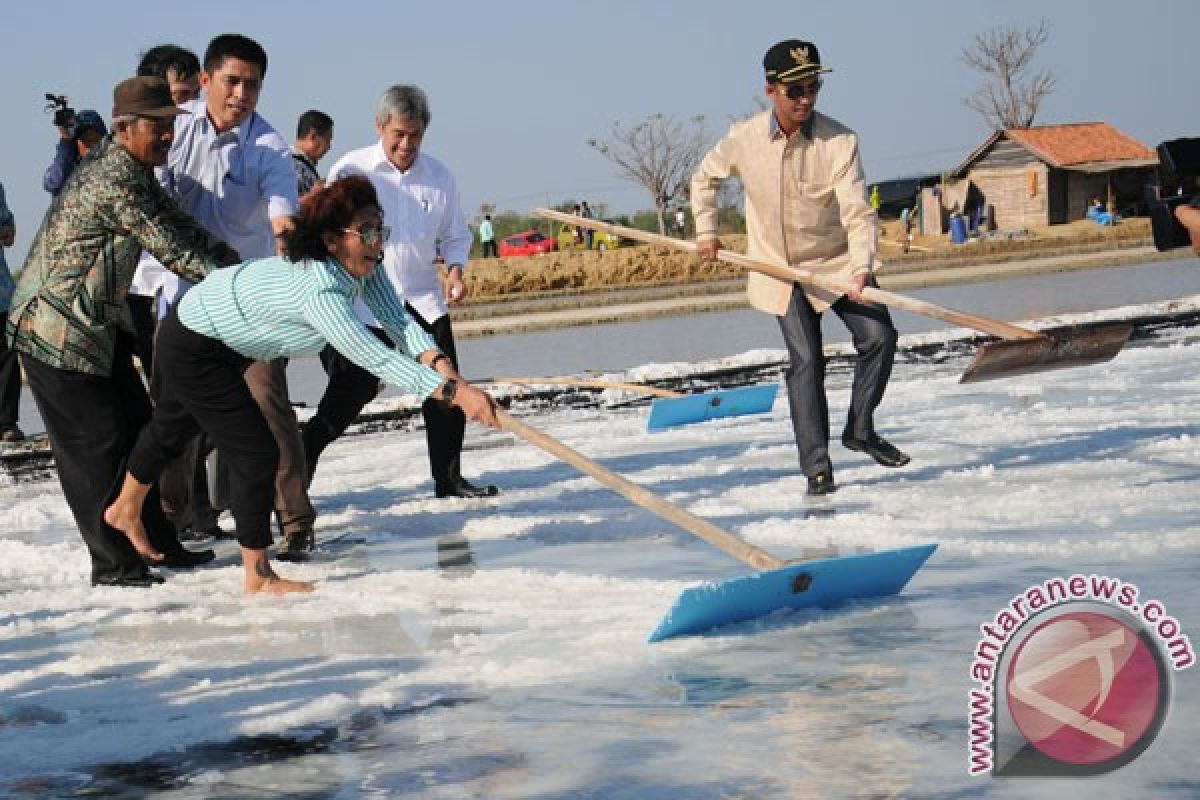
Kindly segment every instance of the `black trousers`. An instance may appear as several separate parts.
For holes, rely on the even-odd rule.
[[[784,374],[801,469],[809,477],[832,469],[829,453],[829,417],[825,388],[826,362],[824,357],[820,314],[814,311],[801,288],[795,285],[787,313],[778,320],[789,355],[789,366]],[[850,331],[857,355],[849,409],[844,432],[856,438],[865,438],[874,432],[873,414],[883,397],[892,369],[898,336],[887,307],[855,303],[843,296],[831,307]]]
[[[154,341],[157,322],[155,312],[155,298],[132,294],[127,294],[126,301],[134,324],[135,332],[134,352],[141,364],[143,373],[148,383],[151,379],[153,365]]]
[[[21,383],[20,370],[16,352],[8,348],[6,331],[7,311],[0,311],[0,429],[17,426]]]
[[[264,549],[272,542],[270,527],[279,450],[268,425],[242,376],[251,362],[221,342],[196,333],[181,325],[174,310],[159,325],[154,379],[160,393],[149,424],[144,427],[129,458],[129,470],[141,483],[155,482],[168,462],[179,455],[202,430],[209,435],[228,464],[230,483],[230,509],[235,520],[237,537],[243,548]]]
[[[379,391],[380,383],[376,376],[356,365],[328,345],[321,353],[321,360],[330,381],[314,415],[305,426],[304,440],[309,466],[314,468],[321,451],[342,433]],[[461,453],[464,439],[466,418],[462,410],[431,398],[423,402],[422,409],[432,478],[438,486],[449,485],[461,480]],[[412,306],[406,305],[406,310],[421,327],[432,335],[440,351],[448,356],[457,370],[458,362],[449,315],[444,315],[430,325]],[[382,330],[372,328],[373,333],[389,346],[395,345]]]
[[[498,257],[498,247],[496,241],[493,239],[482,243],[482,258],[493,257]]]
[[[127,458],[140,429],[150,419],[151,405],[142,381],[132,363],[132,336],[119,334],[111,376],[105,377],[52,367],[24,353],[20,358],[51,443],[60,485],[91,556],[93,580],[101,581],[142,576],[148,570],[126,536],[105,524],[102,513],[116,497],[124,480]],[[174,528],[162,513],[156,487],[152,489],[143,508],[142,521],[153,547],[167,555],[183,551]]]

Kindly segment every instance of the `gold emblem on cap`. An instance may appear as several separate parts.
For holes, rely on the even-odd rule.
[[[790,50],[790,54],[793,60],[796,62],[797,66],[805,67],[810,65],[809,51],[807,47],[797,47]]]

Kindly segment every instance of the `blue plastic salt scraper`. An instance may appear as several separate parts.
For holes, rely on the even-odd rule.
[[[650,491],[606,469],[558,441],[500,411],[498,415],[501,427],[580,470],[638,505],[701,538],[757,570],[757,574],[687,589],[647,639],[652,642],[682,635],[701,633],[721,626],[754,619],[782,609],[830,608],[851,600],[881,597],[899,593],[937,547],[932,544],[865,554],[805,561],[784,561],[715,526],[708,521],[671,504]]]
[[[528,386],[547,385],[564,385],[598,389],[616,389],[655,396],[647,423],[647,431],[654,432],[678,426],[716,419],[771,412],[779,388],[778,384],[767,384],[686,394],[643,384],[623,383],[566,377],[532,378],[495,377],[488,382]]]

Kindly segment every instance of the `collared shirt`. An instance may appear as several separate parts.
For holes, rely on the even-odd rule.
[[[166,167],[156,170],[161,184],[179,199],[181,206],[214,235],[229,244],[243,259],[262,258],[276,254],[271,219],[295,215],[297,206],[296,175],[287,142],[256,112],[230,131],[218,134],[207,114],[206,98],[202,96],[179,107],[189,112],[176,117],[175,136]],[[188,287],[147,259],[139,268],[134,288],[137,293],[152,296],[159,288],[172,303]]]
[[[771,109],[732,126],[728,134],[707,154],[692,179],[691,194],[697,238],[716,236],[716,193],[721,182],[732,176],[740,177],[744,188],[748,236],[747,255],[752,258],[784,263],[845,281],[872,270],[875,258],[877,218],[868,201],[856,134],[835,120],[814,110],[808,124],[788,137],[778,127]],[[748,278],[748,297],[753,307],[781,316],[786,313],[793,284],[751,271]],[[805,293],[814,310],[824,311],[840,295],[820,288],[805,287]]]
[[[479,232],[480,242],[489,242],[494,240],[494,232],[492,224],[490,220],[485,219],[480,223]]]
[[[290,151],[296,175],[298,196],[302,197],[310,191],[321,179],[315,163],[304,153],[293,146]]]
[[[152,170],[139,163],[125,148],[109,136],[76,169],[50,207],[34,239],[14,294],[7,325],[13,348],[57,368],[105,376],[110,375],[118,330],[134,331],[124,299],[141,251],[149,251],[170,269],[195,282],[233,255],[227,246],[204,230],[156,181]]]
[[[392,228],[392,236],[385,246],[383,268],[399,294],[430,324],[445,315],[447,308],[435,258],[440,254],[448,266],[466,265],[473,237],[462,213],[455,179],[449,169],[433,157],[420,152],[410,169],[402,173],[388,159],[381,144],[377,144],[345,154],[329,171],[330,183],[349,174],[363,174],[372,181],[384,211],[385,222]],[[361,302],[357,309],[361,318],[369,324],[376,324]]]
[[[4,254],[4,247],[0,245],[0,313],[7,312],[9,307],[15,285]],[[0,183],[0,233],[11,227],[15,226],[15,218],[7,204],[3,186]],[[5,335],[0,330],[0,336]]]
[[[424,400],[444,381],[440,373],[413,360],[418,354],[438,348],[431,336],[412,320],[381,269],[364,278],[354,278],[333,260],[293,262],[281,257],[253,260],[214,272],[184,296],[177,307],[180,321],[192,331],[220,340],[246,358],[262,361],[317,353],[328,343],[354,363],[391,385],[412,391]],[[355,300],[363,300],[382,323],[383,328],[404,353],[387,347],[355,317]]]

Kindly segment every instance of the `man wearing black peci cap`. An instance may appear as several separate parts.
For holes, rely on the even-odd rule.
[[[159,185],[152,169],[165,163],[174,135],[174,117],[181,112],[173,103],[165,80],[140,76],[119,83],[114,90],[114,132],[73,173],[43,219],[18,282],[7,323],[7,334],[19,356],[50,440],[59,481],[91,557],[91,580],[94,585],[145,587],[162,582],[126,536],[105,523],[103,513],[119,489],[125,462],[139,431],[151,416],[150,402],[132,361],[133,327],[124,301],[141,249],[151,252],[173,271],[197,282],[216,267],[238,262],[238,254],[197,225]],[[196,552],[183,548],[155,498],[144,506],[143,522],[154,548],[166,558],[151,560],[153,564],[184,569],[213,559],[212,550]]]
[[[892,369],[897,335],[886,307],[866,303],[858,292],[873,282],[877,218],[867,199],[856,133],[814,109],[826,68],[814,43],[791,39],[772,45],[763,58],[769,110],[740,122],[708,153],[693,178],[691,187],[698,251],[703,258],[714,259],[721,246],[716,227],[716,191],[722,181],[736,174],[744,186],[748,236],[748,257],[782,263],[836,279],[852,287],[844,294],[796,284],[753,272],[748,277],[748,298],[754,307],[777,316],[790,358],[786,381],[801,467],[808,480],[808,495],[824,495],[835,490],[829,445],[829,419],[824,386],[825,368],[821,332],[821,314],[831,307],[851,332],[858,355],[847,421],[842,436],[843,447],[866,453],[884,467],[902,467],[910,458],[875,432],[873,415],[882,398]]]

